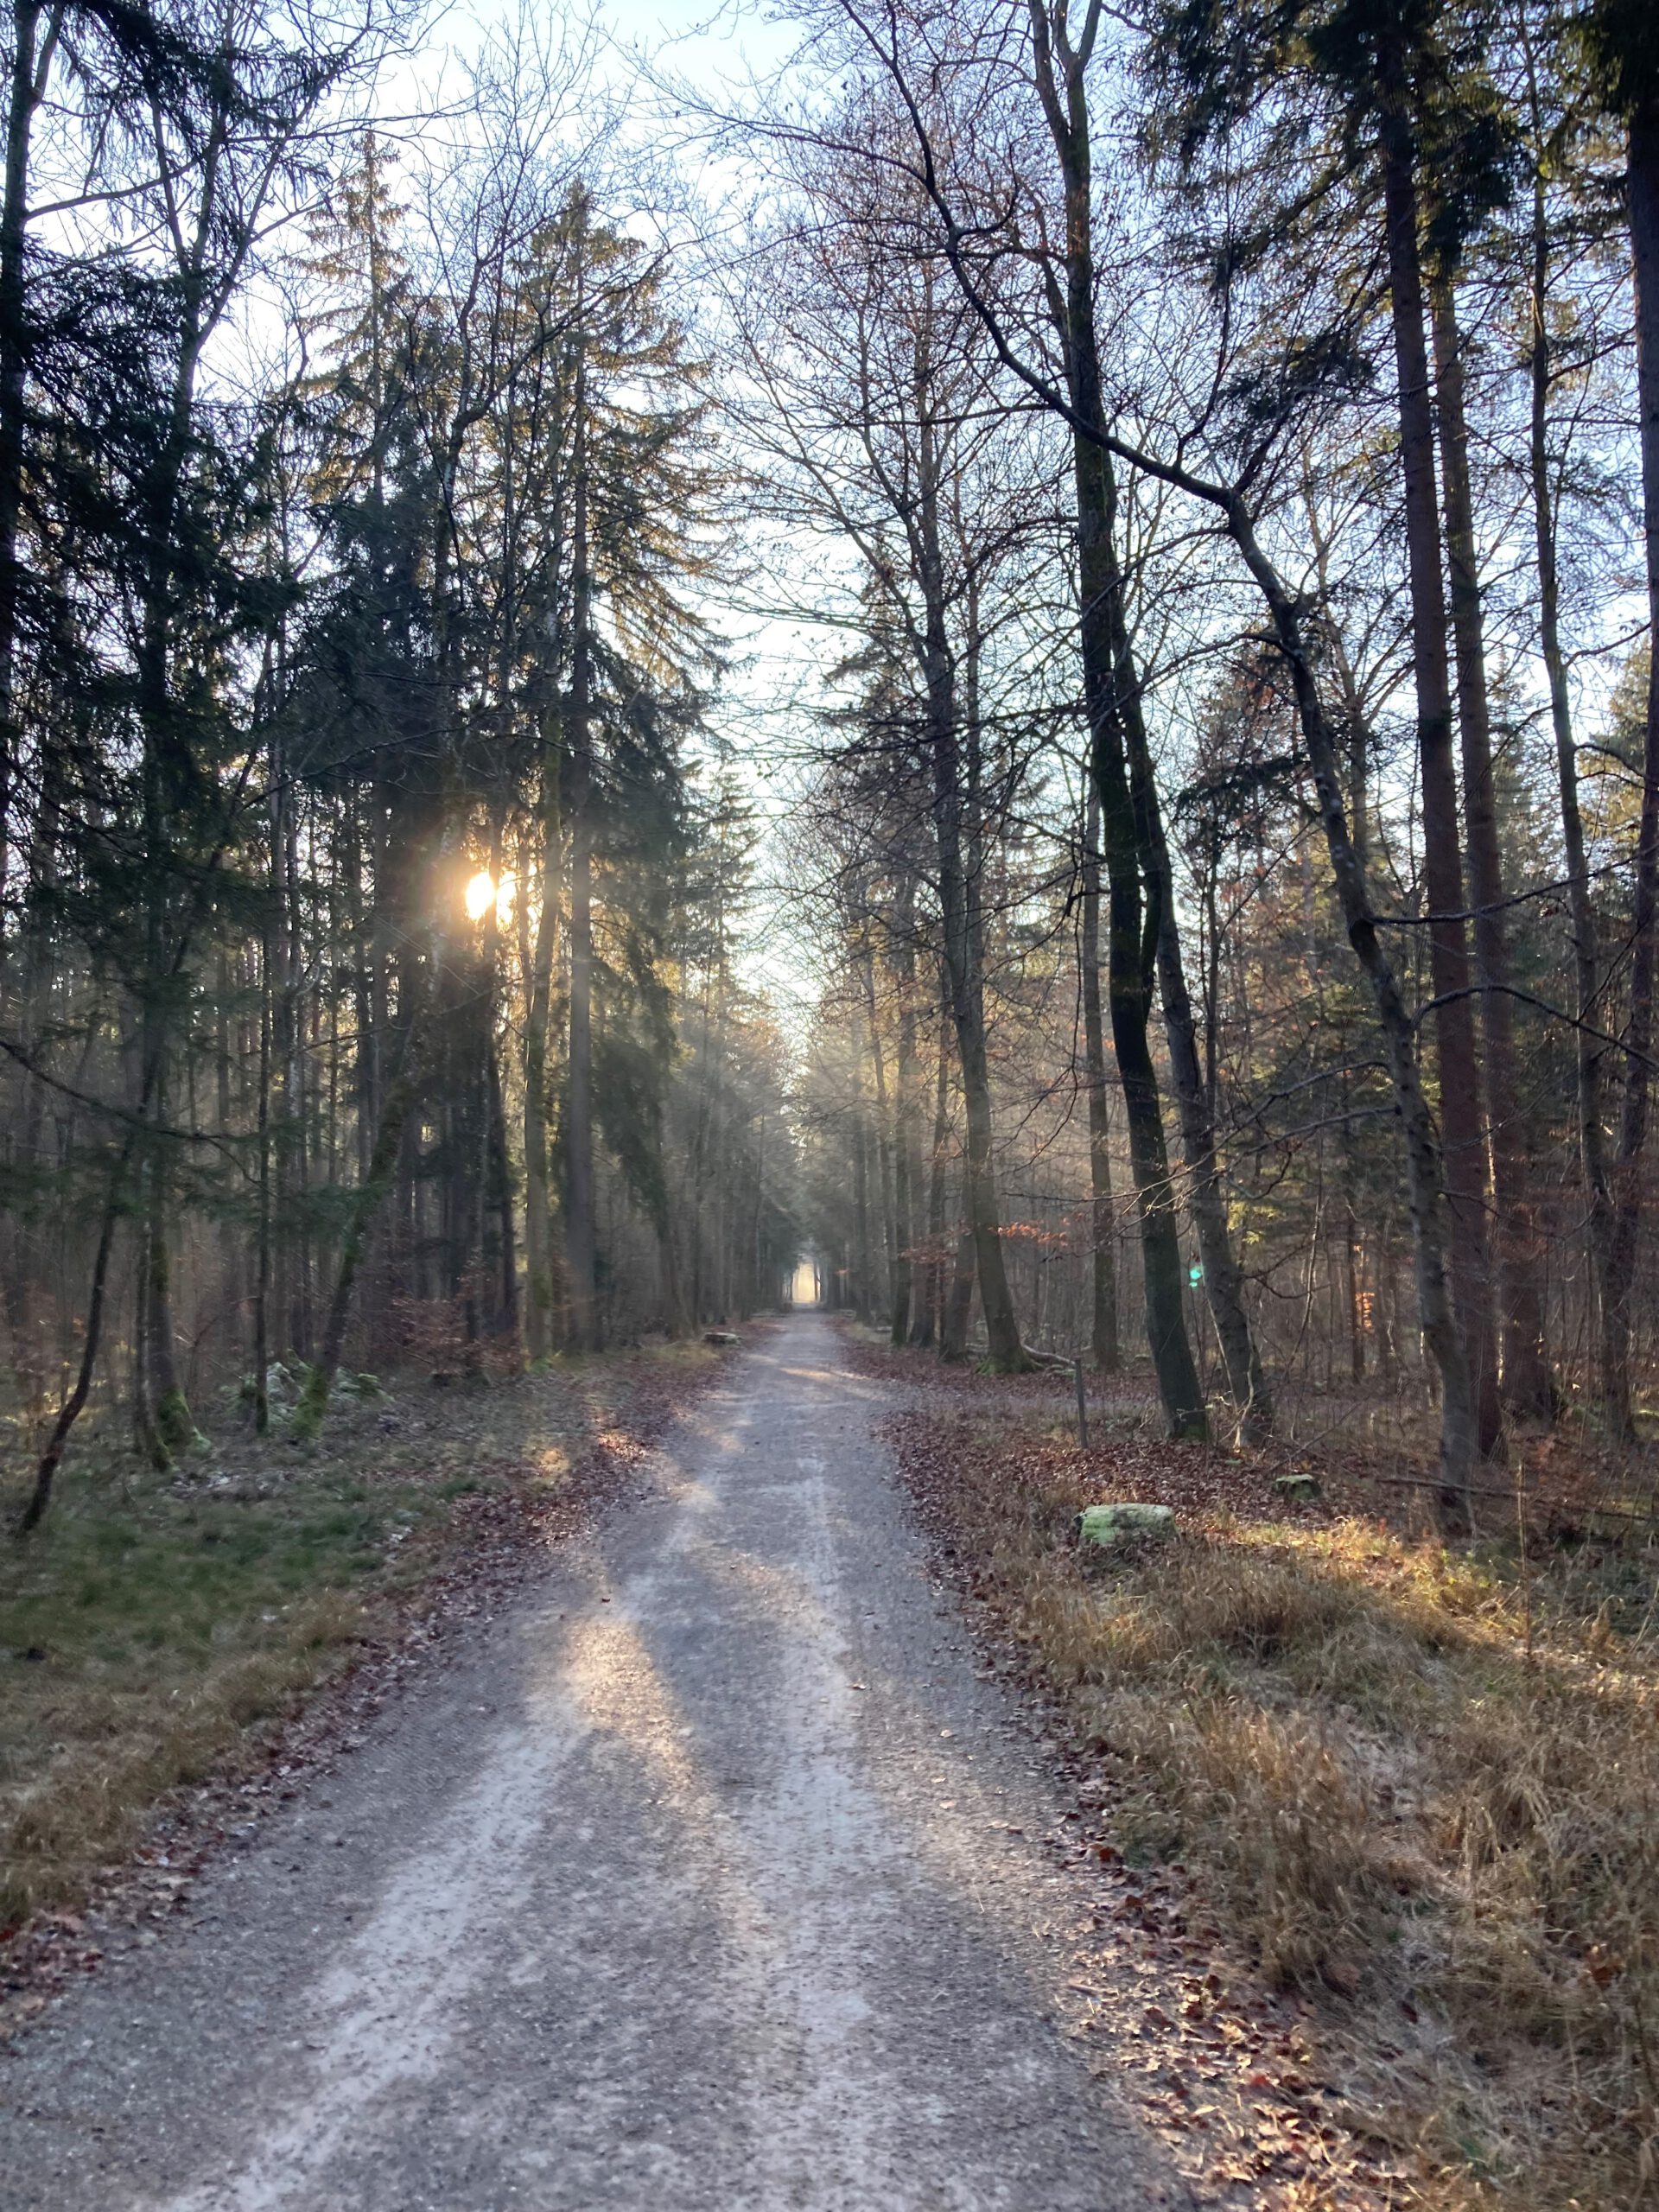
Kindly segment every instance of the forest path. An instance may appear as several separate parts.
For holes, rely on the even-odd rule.
[[[906,1394],[851,1372],[832,1325],[802,1313],[742,1355],[658,1451],[646,1497],[613,1510],[528,1597],[377,1723],[365,1746],[208,1871],[175,1932],[111,1962],[0,2062],[0,2205],[37,2212],[507,2211],[653,2208],[653,2212],[1097,2212],[1189,2202],[1160,2146],[1065,2032],[1089,1904],[1085,1881],[1039,1847],[1062,1811],[1008,1693],[979,1675],[965,1630],[931,1589],[875,1424]]]

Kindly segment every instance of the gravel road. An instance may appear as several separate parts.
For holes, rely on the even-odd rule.
[[[563,1552],[550,1575],[376,1723],[365,1746],[214,1865],[162,1942],[118,1956],[0,2059],[0,2206],[36,2212],[1122,2212],[1190,2202],[1164,2152],[1070,2034],[1077,1880],[1038,1841],[1060,1815],[1008,1693],[979,1675],[965,1632],[931,1588],[874,1425],[899,1393],[849,1370],[830,1325],[804,1313],[748,1351],[671,1433],[638,1497]]]

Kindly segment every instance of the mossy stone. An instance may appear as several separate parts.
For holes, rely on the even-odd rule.
[[[1174,1510],[1166,1505],[1126,1502],[1088,1507],[1077,1518],[1076,1531],[1079,1542],[1099,1549],[1121,1550],[1136,1543],[1166,1541],[1178,1533]]]

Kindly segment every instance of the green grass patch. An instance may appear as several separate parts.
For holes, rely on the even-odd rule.
[[[199,1779],[224,1758],[249,1725],[283,1712],[363,1634],[375,1603],[420,1572],[423,1535],[439,1531],[450,1512],[447,1499],[413,1482],[385,1481],[370,1490],[357,1471],[334,1465],[290,1467],[277,1484],[219,1491],[85,1463],[67,1474],[50,1519],[27,1543],[0,1542],[0,1926],[38,1907],[73,1902],[94,1870],[128,1847],[154,1798],[174,1785]]]
[[[315,1447],[296,1449],[276,1414],[270,1437],[254,1440],[234,1389],[202,1416],[216,1446],[174,1475],[158,1475],[98,1440],[94,1427],[61,1473],[51,1515],[22,1543],[8,1533],[22,1491],[0,1496],[0,1930],[40,1908],[74,1904],[97,1871],[129,1851],[161,1796],[236,1763],[249,1730],[288,1712],[390,1613],[391,1601],[458,1553],[479,1496],[511,1491],[532,1504],[557,1494],[593,1446],[630,1439],[664,1417],[720,1364],[704,1345],[677,1344],[553,1362],[543,1374],[490,1379],[467,1391],[405,1383],[341,1397]]]

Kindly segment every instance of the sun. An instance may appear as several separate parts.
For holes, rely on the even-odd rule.
[[[494,906],[497,924],[505,929],[510,922],[517,888],[516,879],[511,872],[503,873],[498,882],[486,870],[480,870],[467,881],[464,894],[465,910],[469,919],[474,922],[481,921]]]

